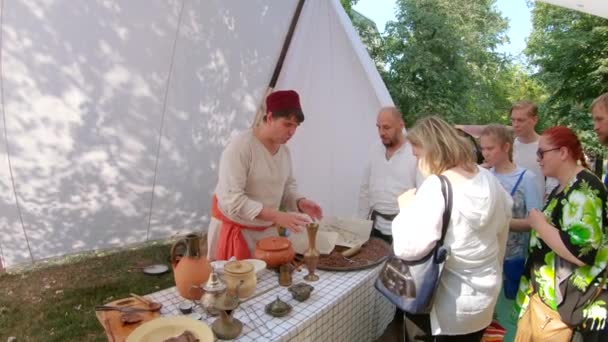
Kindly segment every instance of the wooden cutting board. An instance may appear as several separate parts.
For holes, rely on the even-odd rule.
[[[121,342],[125,341],[129,334],[139,326],[144,323],[160,316],[160,310],[153,312],[138,312],[143,318],[142,322],[131,324],[123,324],[121,320],[121,312],[117,311],[96,311],[97,318],[105,330],[109,342]],[[132,297],[121,299],[106,304],[104,305],[141,308],[147,308],[147,305],[137,299]]]

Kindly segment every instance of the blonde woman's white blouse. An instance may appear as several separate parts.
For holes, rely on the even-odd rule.
[[[478,168],[479,172],[473,178],[457,183],[452,183],[453,195],[453,204],[451,216],[444,244],[450,247],[450,252],[437,290],[433,309],[430,315],[432,335],[458,335],[472,333],[483,329],[491,323],[494,309],[502,283],[502,267],[511,213],[512,200],[492,174],[483,168]],[[437,176],[429,176],[418,190],[415,197],[406,207],[400,208],[400,212],[392,224],[393,244],[395,255],[406,260],[417,260],[430,252],[441,235],[444,200],[441,190],[441,184]]]

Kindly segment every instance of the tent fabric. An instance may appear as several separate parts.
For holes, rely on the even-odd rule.
[[[178,1],[146,0],[89,2],[48,1],[3,3],[1,55],[3,138],[0,143],[0,188],[0,263],[5,267],[78,252],[117,247],[207,229],[220,152],[233,134],[250,126],[270,80],[296,5],[297,0],[202,0]],[[376,140],[375,115],[379,107],[393,102],[338,1],[307,0],[276,88],[299,90],[306,119],[290,144],[301,191],[322,204],[327,215],[355,215],[357,190],[368,146]]]
[[[538,0],[540,1],[563,7],[591,14],[602,17],[608,19],[608,1],[588,0]]]
[[[386,88],[346,14],[337,1],[306,1],[284,65],[275,89],[296,89],[300,92],[305,120],[290,143],[296,179],[301,193],[319,202],[326,214],[350,217],[356,214],[359,186],[363,173],[363,166],[371,144],[379,141],[375,127],[378,108],[394,104]]]

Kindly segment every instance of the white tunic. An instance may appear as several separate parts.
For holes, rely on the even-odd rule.
[[[256,219],[263,207],[278,209],[282,206],[288,211],[297,211],[296,200],[303,197],[298,194],[295,180],[292,173],[292,163],[289,150],[286,145],[281,145],[278,151],[273,155],[266,148],[254,135],[252,130],[248,130],[233,137],[223,152],[220,161],[218,182],[215,191],[218,201],[219,210],[230,220],[248,227],[268,227],[273,223]],[[210,259],[215,259],[218,238],[220,232],[221,222],[212,217],[208,230],[208,255]],[[276,228],[272,227],[261,232],[249,230],[243,230],[243,235],[252,254],[255,249],[255,242],[263,237],[277,235]]]
[[[453,192],[453,204],[450,221],[444,243],[450,250],[438,288],[430,316],[433,335],[462,335],[482,330],[491,323],[494,309],[502,283],[502,266],[511,215],[512,200],[494,176],[487,169],[479,168],[479,172],[471,179],[458,184],[452,184]],[[439,177],[429,176],[418,190],[414,199],[408,206],[403,208],[392,224],[395,255],[407,260],[416,260],[429,253],[441,236],[442,216],[445,207]]]
[[[359,197],[358,216],[366,220],[373,209],[383,214],[397,214],[399,211],[397,199],[400,195],[410,189],[415,188],[422,183],[422,177],[417,167],[417,160],[412,151],[411,145],[406,141],[387,161],[386,156],[386,148],[380,144],[375,145],[372,149],[364,171],[364,175],[361,184]],[[377,217],[375,228],[385,235],[391,235],[391,222],[386,220],[381,217]]]

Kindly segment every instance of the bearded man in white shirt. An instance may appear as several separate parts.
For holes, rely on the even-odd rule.
[[[405,124],[401,113],[394,107],[384,107],[379,111],[376,124],[382,145],[378,144],[372,148],[370,157],[366,165],[360,190],[358,214],[360,218],[370,219],[374,221],[372,232],[372,236],[379,237],[392,244],[391,222],[399,212],[399,208],[397,200],[398,196],[422,183],[422,177],[417,168],[417,160],[413,154],[411,146],[406,140],[404,134]]]
[[[516,165],[531,171],[536,175],[536,181],[538,188],[540,194],[545,194],[545,198],[558,185],[558,181],[553,178],[546,178],[542,176],[543,174],[538,163],[536,153],[538,149],[539,134],[535,131],[535,127],[538,122],[538,107],[533,102],[527,101],[520,101],[512,105],[510,112],[511,123],[513,128],[513,132],[515,137],[513,147],[513,160]]]

